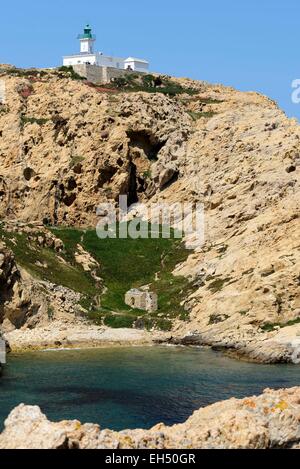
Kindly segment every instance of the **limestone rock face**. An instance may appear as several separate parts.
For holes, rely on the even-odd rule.
[[[200,287],[187,301],[191,311],[191,321],[186,327],[187,334],[192,331],[200,333],[200,342],[235,349],[240,353],[260,360],[271,343],[275,345],[276,330],[267,334],[257,326],[293,324],[300,321],[299,303],[300,299],[299,277],[300,259],[299,247],[300,235],[299,210],[300,193],[299,186],[299,155],[298,151],[299,125],[285,117],[279,110],[251,104],[247,107],[228,111],[213,118],[195,132],[190,143],[190,152],[195,159],[194,186],[194,197],[204,203],[206,220],[206,244],[189,258],[187,262],[176,270],[178,274],[190,275]],[[193,176],[190,184],[184,187],[178,180],[178,189],[170,197],[175,198],[181,189],[185,194],[192,189]],[[279,352],[282,361],[286,361],[287,356],[293,353],[293,346],[289,352]],[[285,170],[291,164],[296,168],[291,174]],[[182,324],[178,324],[178,333],[182,335]],[[274,346],[274,361],[279,358]],[[300,332],[294,325],[294,337]]]
[[[172,98],[158,93],[104,93],[83,83],[59,77],[53,71],[32,80],[3,73],[6,86],[6,103],[0,114],[0,215],[7,220],[46,222],[55,225],[97,226],[96,208],[100,202],[117,204],[119,194],[127,195],[130,203],[140,201],[148,204],[185,202],[203,204],[205,209],[205,241],[175,273],[189,277],[197,290],[186,298],[185,305],[190,314],[190,321],[174,324],[173,335],[176,340],[186,339],[229,349],[257,360],[270,361],[289,361],[300,354],[297,350],[300,318],[300,252],[299,206],[300,126],[295,120],[287,118],[274,102],[256,93],[239,92],[231,88],[184,79],[176,81],[195,90],[195,95],[182,94]],[[277,327],[287,325],[293,327],[287,340],[278,335]],[[78,249],[78,260],[87,264],[86,255]]]
[[[261,449],[298,448],[300,443],[300,388],[293,388],[279,391],[265,390],[261,396],[242,399],[232,399],[211,405],[196,411],[185,423],[168,427],[160,423],[149,430],[126,430],[119,432],[102,429],[97,425],[89,424],[82,425],[79,421],[64,421],[56,423],[50,422],[38,407],[21,405],[14,409],[5,422],[5,429],[0,436],[0,449],[7,449],[156,449],[199,449]]]
[[[1,240],[0,245],[0,316],[1,330],[5,335],[10,333],[17,329],[26,328],[31,329],[37,326],[44,326],[54,319],[59,319],[69,323],[80,323],[80,319],[73,313],[78,313],[79,303],[81,295],[65,287],[41,281],[33,277],[23,268],[17,265],[12,251]],[[46,239],[49,245],[50,238],[54,249],[58,249],[62,246],[53,240],[47,231],[47,236],[40,236],[40,242],[44,243]]]
[[[18,276],[18,272],[16,266],[14,262],[14,258],[12,253],[6,246],[4,242],[0,242],[0,279],[2,290],[6,289],[7,290],[13,287],[14,282]],[[2,293],[2,298],[4,295],[4,290]]]
[[[159,186],[159,174],[165,165],[178,169],[177,159],[184,157],[184,147],[189,133],[193,127],[191,119],[179,103],[161,94],[140,93],[111,95],[100,93],[82,83],[48,74],[47,78],[32,81],[7,75],[2,76],[6,85],[6,98],[5,109],[0,114],[0,153],[3,163],[0,174],[0,214],[7,219],[18,219],[28,223],[34,221],[46,221],[52,224],[86,225],[95,226],[97,205],[101,202],[115,201],[121,193],[128,195],[130,203],[143,198]],[[154,174],[150,177],[152,162]]]
[[[28,296],[28,292],[21,280],[21,275],[14,258],[13,254],[2,241],[0,244],[0,321],[5,323],[3,330],[13,328],[18,324],[23,322],[27,313],[28,313],[30,308],[29,305],[30,301]]]

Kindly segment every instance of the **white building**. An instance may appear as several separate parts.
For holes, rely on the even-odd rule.
[[[95,52],[94,49],[96,38],[92,33],[92,28],[88,24],[84,29],[84,33],[79,35],[78,38],[80,42],[80,53],[73,55],[63,57],[63,66],[70,66],[84,64],[89,64],[104,67],[110,67],[125,70],[131,70],[139,72],[148,73],[149,69],[149,62],[145,60],[131,57],[127,58],[115,57],[107,56],[100,52]]]
[[[146,60],[130,57],[128,59],[124,60],[124,69],[128,70],[132,70],[140,72],[148,73],[149,69],[149,62],[146,61]]]

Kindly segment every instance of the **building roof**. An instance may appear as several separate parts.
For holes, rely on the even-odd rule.
[[[138,62],[142,63],[149,64],[149,62],[143,59],[136,58],[132,57],[130,57],[126,59],[125,62]]]

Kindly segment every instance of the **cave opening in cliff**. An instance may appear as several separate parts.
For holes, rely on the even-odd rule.
[[[167,141],[161,141],[154,135],[147,131],[143,130],[141,131],[127,131],[127,135],[130,140],[129,145],[130,149],[138,149],[142,150],[150,161],[157,161],[159,152],[163,148]]]
[[[139,200],[137,191],[138,187],[137,182],[137,170],[136,166],[133,162],[129,162],[129,172],[128,191],[128,195],[127,193],[128,201],[128,206],[130,206],[133,204],[138,202]]]

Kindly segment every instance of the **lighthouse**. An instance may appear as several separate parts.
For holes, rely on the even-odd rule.
[[[86,25],[84,29],[84,33],[77,36],[80,41],[80,53],[85,54],[93,54],[94,52],[94,44],[96,40],[96,38],[92,33],[92,29],[90,25]]]
[[[92,34],[92,28],[88,23],[84,28],[83,34],[79,34],[78,38],[80,42],[80,52],[76,54],[65,56],[63,58],[63,65],[66,66],[88,65],[93,66],[104,67],[110,69],[116,69],[130,71],[134,71],[142,73],[148,73],[149,67],[149,62],[145,60],[131,57],[128,58],[107,56],[101,52],[94,51],[94,45],[96,41],[96,36]]]

